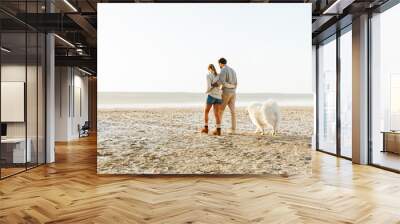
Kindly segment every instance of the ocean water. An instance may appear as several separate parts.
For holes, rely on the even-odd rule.
[[[202,93],[158,92],[98,92],[98,109],[141,108],[155,108],[164,107],[168,108],[183,107],[200,107],[204,106],[206,99],[206,94]],[[238,107],[246,106],[252,102],[262,102],[271,99],[275,100],[279,106],[297,106],[312,107],[314,100],[313,94],[297,94],[275,93],[238,93],[236,103]]]

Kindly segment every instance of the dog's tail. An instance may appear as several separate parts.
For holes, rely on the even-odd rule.
[[[259,116],[259,111],[262,105],[260,103],[252,102],[252,104],[251,102],[247,108],[247,111],[252,122],[258,127],[261,125],[259,121],[258,114]]]

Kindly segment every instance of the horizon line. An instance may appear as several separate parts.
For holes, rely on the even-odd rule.
[[[174,92],[170,91],[96,91],[99,93],[181,93],[200,94],[207,94],[203,92],[192,92],[178,91]],[[291,95],[298,94],[308,95],[312,95],[315,94],[311,92],[309,93],[297,93],[279,92],[235,92],[238,94],[293,94]]]

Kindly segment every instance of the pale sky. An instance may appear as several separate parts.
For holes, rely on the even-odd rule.
[[[267,4],[259,3],[247,4],[243,3],[223,4],[159,4],[99,3],[98,8],[98,90],[116,92],[204,92],[206,87],[207,64],[213,63],[216,67],[218,58],[225,57],[232,68],[236,70],[238,78],[238,92],[247,93],[312,93],[312,81],[311,56],[312,52],[311,29],[311,4]]]

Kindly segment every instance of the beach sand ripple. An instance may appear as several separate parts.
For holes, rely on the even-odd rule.
[[[311,174],[311,155],[310,146],[313,127],[313,108],[288,107],[281,109],[282,117],[278,135],[274,136],[267,135],[261,136],[254,133],[255,128],[243,107],[238,110],[238,134],[231,135],[223,132],[222,136],[214,136],[199,133],[202,123],[203,112],[201,108],[138,109],[98,110],[98,174],[276,174],[286,176]],[[229,126],[230,114],[228,109],[224,115],[223,131],[226,131]],[[215,123],[210,112],[210,129]]]

